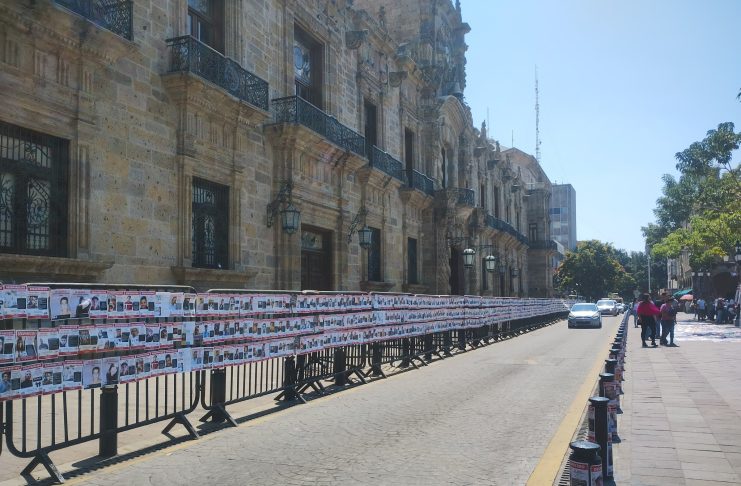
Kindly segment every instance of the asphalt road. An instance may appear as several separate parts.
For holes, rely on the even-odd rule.
[[[70,482],[94,485],[147,484],[216,484],[220,486],[252,484],[318,484],[322,485],[375,484],[491,484],[514,485],[525,484],[536,466],[578,393],[587,382],[594,384],[593,367],[603,358],[621,317],[610,317],[601,330],[568,330],[565,322],[441,361],[417,371],[406,373],[297,406],[165,450],[87,474]]]

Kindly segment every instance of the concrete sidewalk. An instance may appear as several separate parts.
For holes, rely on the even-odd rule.
[[[694,321],[689,314],[679,314],[675,340],[678,347],[641,348],[640,331],[630,324],[626,362],[626,378],[622,403],[623,414],[618,416],[620,443],[614,445],[615,483],[639,485],[718,485],[741,484],[741,375],[738,370],[741,365],[741,329],[728,325],[719,325]]]

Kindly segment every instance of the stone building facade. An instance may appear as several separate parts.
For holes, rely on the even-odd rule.
[[[552,289],[540,268],[548,250],[537,243],[549,240],[547,203],[550,182],[532,157],[501,150],[484,126],[475,129],[469,108],[463,100],[467,24],[463,22],[460,6],[447,0],[132,0],[0,0],[0,80],[6,105],[0,117],[0,275],[3,281],[90,281],[274,289],[375,290],[494,295],[549,295]],[[463,268],[462,249],[478,249],[473,268]],[[491,253],[498,258],[494,273],[485,272],[482,256]],[[534,241],[526,234],[533,223],[539,228]],[[299,212],[300,225],[285,224]]]

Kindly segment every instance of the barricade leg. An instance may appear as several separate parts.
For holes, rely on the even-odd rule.
[[[344,386],[347,384],[348,380],[346,368],[346,354],[344,348],[340,347],[335,349],[334,356],[333,369],[333,373],[335,381],[335,386]]]
[[[459,329],[458,332],[458,346],[459,350],[464,351],[466,350],[466,333],[465,329]]]
[[[118,392],[117,385],[103,386],[101,390],[100,401],[100,412],[99,423],[100,427],[99,450],[99,456],[104,457],[111,457],[117,455]]]
[[[444,353],[447,357],[452,355],[451,351],[452,347],[452,331],[449,330],[444,332]]]
[[[284,391],[282,394],[284,401],[289,401],[298,400],[304,403],[306,403],[305,399],[297,391],[295,387],[297,374],[295,358],[293,356],[285,358],[283,383]]]
[[[211,409],[199,421],[204,422],[210,419],[212,423],[218,423],[226,421],[232,426],[236,427],[238,425],[232,416],[225,410],[226,394],[226,371],[223,369],[215,369],[211,371]]]
[[[409,338],[402,338],[402,358],[400,366],[402,368],[407,368],[411,362],[410,358],[411,352],[411,344]]]
[[[53,481],[60,484],[65,482],[64,478],[50,458],[47,453],[42,452],[33,458],[33,460],[20,472],[21,476],[30,476],[34,469],[39,465],[43,465]]]
[[[423,340],[424,344],[425,356],[425,360],[432,361],[432,353],[434,345],[433,342],[433,333],[428,333],[430,334],[425,334]]]
[[[371,365],[370,374],[373,376],[382,376],[385,378],[386,376],[382,369],[382,348],[380,343],[373,343],[371,346]]]

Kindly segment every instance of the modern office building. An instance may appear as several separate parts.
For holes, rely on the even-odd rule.
[[[577,243],[576,232],[576,192],[571,184],[553,184],[550,210],[551,222],[551,232],[552,238],[560,243],[569,251],[573,251],[576,247]]]

